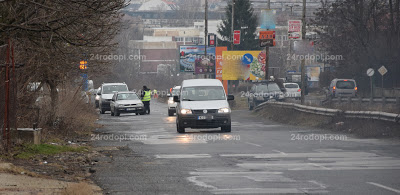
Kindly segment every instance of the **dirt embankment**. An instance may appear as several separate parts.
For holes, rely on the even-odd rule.
[[[262,116],[281,123],[293,125],[298,125],[308,127],[326,129],[338,132],[349,133],[362,137],[367,138],[396,138],[400,139],[400,124],[392,122],[374,120],[370,119],[351,119],[339,117],[331,117],[302,112],[287,108],[277,108],[272,106],[268,106],[256,112]]]

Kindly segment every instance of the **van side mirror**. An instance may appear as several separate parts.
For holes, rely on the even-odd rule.
[[[234,100],[234,95],[228,95],[227,99],[228,101],[233,100]]]
[[[173,101],[176,102],[180,102],[179,96],[173,96]]]

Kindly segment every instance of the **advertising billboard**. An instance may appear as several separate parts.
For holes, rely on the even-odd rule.
[[[264,51],[223,51],[222,54],[223,61],[222,76],[222,80],[263,80],[265,76],[265,65],[266,55]]]
[[[300,20],[289,20],[288,23],[288,39],[291,40],[302,40],[302,21]]]
[[[203,45],[183,45],[179,47],[179,52],[180,60],[179,58],[180,66],[180,72],[195,72],[199,74],[204,74],[204,72],[205,68],[209,68],[210,64],[208,64],[204,66],[206,64],[199,63],[199,62],[203,61],[199,59],[210,59],[210,63],[214,64],[211,66],[213,66],[211,71],[207,70],[206,72],[209,72],[214,73],[215,69],[215,47],[207,47],[207,57],[208,58],[204,57],[205,50],[205,46]],[[196,64],[196,58],[198,63],[199,67],[196,72],[195,66]],[[202,73],[199,73],[201,69]]]

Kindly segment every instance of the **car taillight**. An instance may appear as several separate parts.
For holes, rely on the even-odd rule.
[[[298,92],[301,92],[301,89],[298,89]]]
[[[357,87],[353,88],[357,91]]]
[[[337,87],[333,86],[333,90],[337,89],[335,88]]]
[[[347,81],[349,80],[345,80],[343,81]]]

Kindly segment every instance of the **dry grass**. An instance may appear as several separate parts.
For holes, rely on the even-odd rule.
[[[5,173],[9,173],[17,175],[21,175],[22,174],[27,175],[33,177],[39,177],[41,176],[35,173],[24,169],[25,168],[20,167],[10,164],[11,165],[4,167],[6,166],[0,167],[0,172]]]

